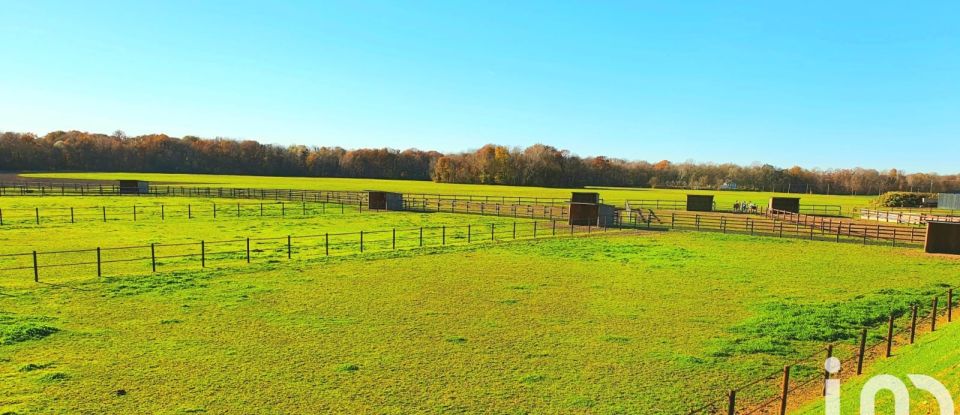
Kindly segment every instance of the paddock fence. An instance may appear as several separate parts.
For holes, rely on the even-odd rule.
[[[216,263],[232,263],[273,262],[283,259],[312,259],[390,251],[519,240],[622,233],[634,229],[618,227],[573,226],[555,220],[514,222],[508,226],[502,223],[486,223],[383,229],[378,230],[269,237],[256,237],[205,240],[181,243],[153,243],[146,245],[111,247],[91,247],[78,249],[0,254],[0,281],[24,281],[28,277],[34,282],[56,282],[114,275],[139,274],[161,270],[202,269]],[[56,272],[47,274],[53,268]]]
[[[860,219],[874,221],[892,223],[916,225],[924,225],[928,222],[951,222],[960,223],[960,216],[942,215],[927,213],[916,213],[897,211],[883,211],[867,209],[859,209],[856,214]]]
[[[143,221],[151,220],[160,221],[179,219],[193,220],[198,219],[233,219],[266,217],[283,218],[303,218],[331,214],[360,213],[371,211],[362,204],[351,204],[331,202],[290,202],[269,200],[253,203],[246,202],[226,203],[150,204],[135,204],[127,206],[57,206],[0,208],[0,227],[16,225],[22,226],[29,225],[67,224],[88,222]]]
[[[839,238],[843,236],[850,238],[861,238],[865,244],[867,240],[884,241],[889,241],[895,246],[899,244],[923,244],[926,237],[926,229],[910,226],[883,225],[881,224],[873,225],[840,219],[801,214],[777,210],[767,211],[767,217],[783,222],[793,223],[798,229],[802,227],[811,233],[834,234]]]
[[[786,237],[800,239],[867,244],[889,243],[894,246],[917,246],[923,244],[925,237],[925,229],[890,226],[878,226],[810,215],[801,215],[776,211],[765,216],[745,215],[732,215],[686,212],[662,212],[644,217],[637,226],[650,228],[675,229],[728,233],[782,238]],[[625,226],[632,223],[632,218],[622,218],[619,222]],[[625,215],[627,210],[620,213]]]
[[[627,200],[624,205],[626,210],[644,209],[667,210],[677,210],[682,211],[686,210],[686,200],[672,199],[668,200],[654,199],[641,199],[639,200]],[[817,204],[802,204],[800,207],[800,212],[806,214],[824,216],[843,216],[843,208],[839,205]],[[719,205],[714,201],[713,205],[714,211],[724,212],[749,213],[744,209],[737,209],[733,203],[726,205]],[[766,206],[758,203],[754,203],[757,207],[757,213],[762,214],[766,213]],[[751,203],[748,199],[746,202]]]
[[[815,402],[824,396],[828,379],[852,379],[862,375],[869,364],[895,356],[895,351],[904,346],[914,344],[919,336],[935,331],[944,324],[952,322],[954,310],[953,288],[947,288],[943,291],[921,294],[908,306],[891,309],[887,316],[875,316],[857,331],[846,333],[818,350],[799,358],[754,379],[743,382],[726,391],[718,391],[715,399],[701,404],[690,410],[686,415],[734,415],[773,414],[784,415],[790,411]],[[832,373],[825,370],[825,360],[836,357],[841,363],[839,371]]]

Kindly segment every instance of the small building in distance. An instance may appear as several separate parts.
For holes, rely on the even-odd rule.
[[[736,182],[732,181],[726,181],[720,186],[720,190],[737,190],[738,186]]]
[[[800,213],[800,198],[792,197],[771,197],[768,206],[768,210],[776,210],[780,211],[796,213]]]
[[[368,197],[368,209],[373,210],[382,210],[399,211],[404,209],[403,202],[403,197],[401,193],[388,192],[384,191],[367,191]]]
[[[615,206],[600,203],[599,193],[585,192],[573,192],[571,198],[569,206],[569,224],[579,226],[595,226],[606,227],[615,226],[617,222],[617,212]]]
[[[120,195],[141,194],[149,194],[149,182],[145,181],[133,180],[118,180],[118,192]]]

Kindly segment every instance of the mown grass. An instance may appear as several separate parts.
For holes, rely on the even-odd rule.
[[[57,330],[43,337],[0,346],[0,373],[4,390],[0,411],[19,413],[415,413],[677,413],[718,397],[731,386],[774,370],[786,362],[819,349],[827,340],[853,344],[845,330],[872,323],[911,302],[927,302],[929,293],[960,284],[958,261],[894,248],[717,234],[670,232],[454,247],[284,263],[262,263],[222,270],[172,272],[130,277],[111,277],[72,286],[3,290],[0,307],[12,321],[41,321]],[[745,336],[778,344],[778,348],[736,347]]]
[[[103,180],[132,179],[216,187],[239,187],[360,191],[373,189],[409,193],[434,193],[447,194],[569,198],[571,191],[583,191],[583,189],[571,189],[515,186],[436,183],[428,181],[286,177],[137,173],[32,173],[21,175],[25,178],[84,179]],[[702,190],[698,191],[663,189],[605,187],[587,187],[600,193],[605,202],[622,206],[625,200],[651,199],[684,200],[686,194],[714,194],[717,205],[727,209],[737,201],[750,201],[765,207],[769,198],[775,195],[801,197],[802,204],[842,205],[844,213],[851,213],[853,208],[867,206],[876,196],[862,196],[791,194],[764,192]]]

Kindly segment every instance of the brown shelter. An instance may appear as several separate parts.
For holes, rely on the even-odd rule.
[[[686,211],[701,211],[708,212],[713,211],[714,197],[713,195],[699,195],[687,194]]]
[[[367,191],[368,195],[368,209],[373,210],[387,210],[396,211],[403,210],[403,196],[399,193],[380,191]]]
[[[768,210],[776,210],[795,213],[800,213],[800,198],[788,197],[772,197],[769,202],[768,206]]]
[[[960,255],[960,223],[950,222],[936,222],[932,221],[927,223],[927,227],[926,238],[924,248],[926,253],[935,253]]]
[[[573,192],[569,206],[569,224],[579,226],[596,226],[607,227],[616,225],[616,208],[610,205],[600,203],[599,193],[581,192]]]
[[[118,180],[118,192],[120,195],[137,194],[149,194],[149,182],[145,181],[133,180]]]

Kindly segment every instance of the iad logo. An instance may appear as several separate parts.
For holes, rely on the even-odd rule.
[[[889,391],[893,393],[894,399],[894,415],[910,415],[910,396],[906,384],[898,378],[890,375],[879,375],[873,377],[864,385],[860,395],[860,415],[876,415],[876,397],[882,391]],[[928,392],[933,395],[939,405],[940,415],[954,415],[954,403],[950,393],[945,386],[935,379],[924,375],[911,374],[906,375],[916,388]],[[825,403],[826,415],[841,415],[840,404],[840,379],[829,379],[826,384],[825,391]],[[841,365],[840,359],[832,357],[825,361],[825,370],[832,375],[839,372]]]

